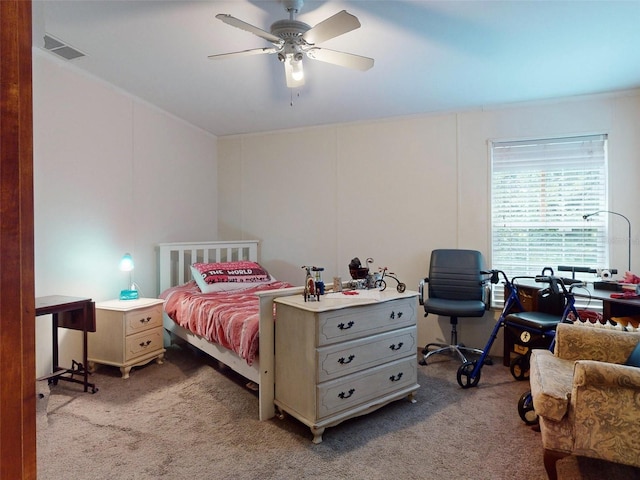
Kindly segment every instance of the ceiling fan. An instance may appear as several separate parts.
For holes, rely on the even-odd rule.
[[[309,58],[349,68],[365,71],[373,67],[374,59],[348,53],[317,47],[318,44],[331,39],[360,27],[361,25],[357,18],[344,10],[328,18],[312,27],[303,22],[296,20],[296,15],[302,7],[304,0],[284,0],[285,9],[289,14],[289,19],[278,20],[271,25],[270,33],[227,14],[217,14],[216,18],[227,24],[249,32],[262,38],[272,43],[273,47],[259,48],[230,53],[211,55],[207,58],[216,59],[259,54],[277,54],[278,59],[284,64],[287,87],[292,88],[304,85],[304,77],[302,60],[305,55]]]

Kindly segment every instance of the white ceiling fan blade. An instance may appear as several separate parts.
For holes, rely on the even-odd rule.
[[[304,85],[305,81],[303,76],[299,79],[294,78],[293,72],[293,68],[291,64],[290,59],[288,59],[283,62],[284,63],[286,80],[287,86],[289,88],[295,88]]]
[[[303,40],[310,44],[318,44],[327,40],[331,39],[360,27],[361,25],[358,19],[344,10],[319,23],[306,32],[302,36]]]
[[[373,67],[374,63],[374,59],[367,57],[316,47],[308,50],[307,54],[310,58],[321,61],[349,68],[365,71]]]
[[[253,49],[235,52],[219,54],[210,55],[206,58],[213,59],[219,59],[232,57],[243,56],[247,56],[259,54],[271,54],[276,53],[281,49],[274,47],[267,47],[263,48]]]
[[[247,23],[232,16],[227,14],[217,14],[216,18],[227,24],[254,34],[272,43],[279,45],[283,43],[282,39],[266,31]]]

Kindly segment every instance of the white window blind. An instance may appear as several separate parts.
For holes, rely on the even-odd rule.
[[[561,265],[595,268],[608,267],[607,229],[608,215],[593,216],[586,222],[582,215],[607,209],[607,135],[594,135],[577,137],[501,142],[491,142],[492,176],[491,180],[492,268],[504,270],[508,277],[539,275],[544,267],[552,267],[558,276],[557,267]]]

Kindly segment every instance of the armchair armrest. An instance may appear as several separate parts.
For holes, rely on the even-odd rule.
[[[608,329],[561,323],[557,325],[556,334],[555,355],[566,360],[593,360],[610,363],[623,364],[640,340],[640,333]]]
[[[580,360],[575,362],[573,381],[573,386],[574,390],[581,387],[608,388],[627,389],[640,392],[640,368],[636,367],[618,364],[601,362],[592,360]]]
[[[570,400],[571,404],[570,410],[574,413],[574,442],[573,453],[578,455],[593,456],[614,462],[640,466],[640,422],[638,422],[640,411],[637,400],[640,395],[640,368],[636,367],[587,360],[576,362],[573,388]]]

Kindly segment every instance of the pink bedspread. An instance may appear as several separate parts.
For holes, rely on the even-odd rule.
[[[194,281],[182,285],[170,288],[159,295],[165,300],[164,308],[169,317],[181,326],[212,342],[217,343],[233,351],[251,365],[258,354],[259,322],[259,300],[255,292],[285,288],[292,286],[285,282],[276,281],[260,285],[246,290],[215,293],[202,293]]]

